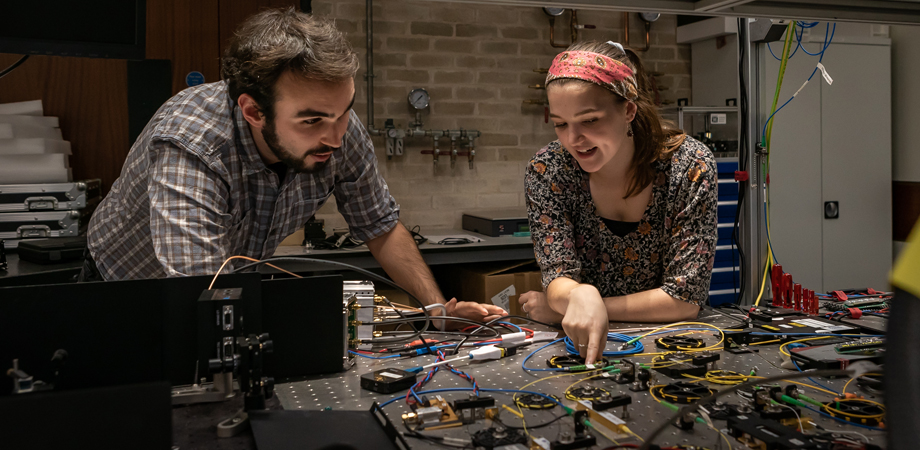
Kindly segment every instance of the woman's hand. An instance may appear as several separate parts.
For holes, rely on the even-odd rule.
[[[529,291],[519,296],[518,301],[521,305],[521,309],[531,318],[537,321],[553,324],[561,323],[563,319],[563,315],[551,309],[548,303],[545,292],[533,291]]]
[[[563,328],[579,353],[585,360],[586,364],[592,364],[602,353],[606,345],[609,326],[606,306],[599,292],[595,287],[588,285],[579,285],[570,291],[568,297],[568,305],[562,323]]]

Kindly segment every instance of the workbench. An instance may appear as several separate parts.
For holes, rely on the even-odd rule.
[[[472,235],[480,238],[482,242],[454,245],[440,245],[427,242],[418,247],[428,266],[452,264],[526,260],[534,258],[532,241],[530,237],[517,237],[509,236],[491,237],[464,230],[434,229],[426,230],[426,235]],[[60,283],[75,281],[75,276],[79,274],[83,261],[77,260],[54,264],[36,264],[24,261],[20,261],[17,254],[8,252],[8,271],[0,271],[0,286]],[[365,269],[381,268],[366,246],[328,250],[307,249],[301,246],[280,246],[272,256],[291,256],[301,258],[314,258],[345,263]],[[311,272],[337,270],[325,264],[292,261],[282,265],[285,269],[297,272]],[[262,273],[269,274],[279,273],[277,270],[264,265],[259,268]]]
[[[479,238],[481,242],[453,245],[441,245],[429,242],[421,244],[418,248],[428,266],[454,264],[525,260],[534,258],[533,247],[531,237],[521,237],[507,236],[491,237],[465,230],[432,228],[425,230],[424,236],[469,235]],[[381,268],[365,244],[359,247],[328,250],[307,249],[301,246],[280,246],[272,256],[279,257],[284,256],[314,258],[345,263],[365,269]],[[284,268],[295,272],[328,271],[331,266],[303,261],[305,262],[286,262]],[[279,272],[277,270],[263,265],[259,270],[267,274]]]
[[[433,362],[433,356],[422,357],[375,360],[359,357],[354,367],[345,372],[309,378],[305,381],[279,382],[276,386],[276,394],[283,409],[298,409],[367,410],[373,402],[383,403],[394,398],[400,398],[383,409],[399,431],[404,431],[401,415],[410,411],[404,400],[406,390],[389,396],[361,389],[359,375],[384,368],[409,368]],[[520,367],[524,357],[545,344],[540,343],[521,350],[515,355],[498,360],[455,364],[456,368],[474,377],[481,388],[504,389],[517,389],[540,378],[554,376],[564,372],[526,372]],[[627,425],[633,432],[643,437],[648,436],[663,420],[672,416],[673,411],[657,403],[648,391],[634,392],[608,378],[599,377],[581,383],[608,390],[613,395],[625,394],[632,397]],[[779,368],[781,357],[776,344],[758,346],[758,353],[736,354],[722,351],[718,369],[749,374],[752,370],[764,377],[792,372]],[[692,431],[683,431],[671,426],[654,443],[658,445],[697,445],[712,449],[726,449],[725,441],[714,431],[697,423]],[[885,446],[884,433],[853,427],[802,409],[804,416],[830,431],[856,431],[866,436],[872,444]],[[525,390],[557,395],[565,405],[575,408],[574,402],[564,399],[564,391],[573,383],[588,375],[573,374],[536,383]],[[470,382],[442,369],[420,392],[451,388],[470,388]],[[470,440],[472,433],[490,427],[491,421],[481,420],[474,424],[426,433]],[[542,436],[553,442],[561,432],[573,430],[573,419],[563,418],[546,427],[530,431],[533,436]],[[542,424],[564,413],[558,406],[548,410],[522,410],[529,426]],[[538,352],[527,363],[528,368],[546,368],[546,360],[552,356],[565,354],[564,344],[558,343]],[[737,321],[711,312],[704,312],[700,320],[722,328],[739,325]],[[708,346],[717,343],[719,334],[715,330],[695,332],[690,337],[702,338]],[[481,392],[495,398],[497,405],[506,404],[517,410],[510,394],[494,392]],[[507,425],[522,426],[522,420],[501,407],[500,420]],[[837,391],[841,390],[847,379],[819,379],[820,383]],[[412,448],[443,448],[423,440],[406,438]],[[467,398],[469,391],[439,393],[448,401]],[[653,371],[652,385],[679,381]],[[611,333],[619,329],[657,326],[653,324],[611,324]],[[657,352],[654,341],[658,336],[641,339],[646,353]],[[806,394],[821,401],[832,400],[829,395],[807,389]],[[742,401],[736,394],[729,394],[719,401],[736,404]],[[598,448],[606,448],[614,443],[596,434]],[[647,363],[652,358],[639,355],[618,357]],[[623,437],[618,443],[641,444],[635,437]],[[745,448],[738,440],[727,437],[733,448]],[[611,341],[607,346],[608,351],[616,350],[620,343]],[[868,399],[883,402],[880,398],[861,392]],[[719,389],[727,386],[702,383],[714,389]],[[717,427],[724,428],[726,421],[714,421]],[[621,408],[609,410],[620,416]],[[849,391],[854,392],[856,383],[851,383]],[[797,379],[801,382],[812,383],[806,379]]]

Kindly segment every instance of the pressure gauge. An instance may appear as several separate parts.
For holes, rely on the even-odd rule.
[[[560,16],[564,13],[565,9],[564,8],[544,7],[543,9],[544,13],[545,13],[550,16]]]
[[[418,88],[411,90],[408,96],[408,101],[412,107],[418,110],[426,109],[429,105],[430,98],[429,94],[425,89],[421,88]]]
[[[657,21],[660,17],[661,13],[647,12],[642,12],[644,13],[640,13],[640,16],[644,21],[649,22],[653,22]]]

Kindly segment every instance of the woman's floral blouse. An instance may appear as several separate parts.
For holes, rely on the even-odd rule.
[[[528,164],[525,176],[526,195],[530,226],[537,260],[541,267],[544,287],[560,275],[597,287],[603,297],[619,296],[659,288],[675,298],[699,305],[707,301],[717,239],[717,177],[715,160],[710,150],[698,141],[688,137],[680,147],[664,159],[654,163],[658,176],[653,183],[651,199],[636,230],[622,237],[613,234],[598,215],[592,197],[605,194],[590,192],[587,172],[582,171],[575,159],[556,141],[539,151]]]

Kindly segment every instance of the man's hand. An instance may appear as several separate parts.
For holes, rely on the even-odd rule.
[[[446,310],[448,316],[463,318],[480,322],[487,322],[508,315],[505,310],[495,305],[472,302],[460,302],[453,298],[445,304]],[[447,323],[447,328],[452,329],[461,328],[471,324],[455,321]]]
[[[537,321],[553,324],[561,323],[564,316],[551,309],[547,301],[546,294],[540,291],[529,291],[519,296],[518,301],[521,305],[521,309],[531,318]]]
[[[588,285],[580,285],[570,291],[568,306],[562,322],[563,328],[575,346],[581,357],[585,358],[586,364],[591,364],[597,360],[606,346],[609,325],[606,306],[599,292],[595,287]]]

